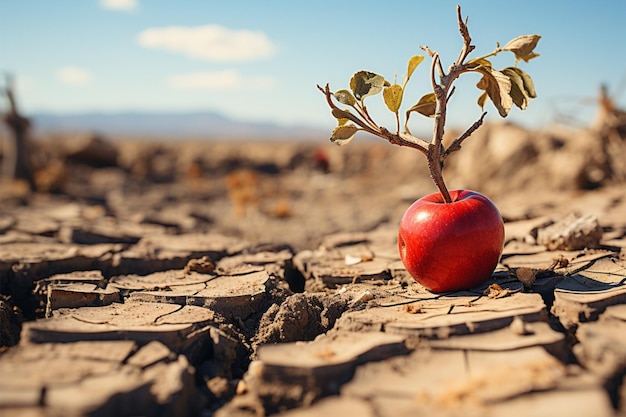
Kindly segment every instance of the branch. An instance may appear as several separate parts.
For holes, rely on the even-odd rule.
[[[403,134],[396,134],[391,132],[382,126],[380,134],[376,135],[386,140],[391,144],[395,145],[408,147],[419,151],[425,155],[429,154],[428,153],[428,143],[421,139],[415,137],[411,135]]]
[[[404,143],[410,143],[411,147],[418,150],[426,155],[428,151],[429,142],[411,135],[405,133],[401,133],[396,136]],[[409,146],[408,144],[404,146]]]
[[[373,119],[369,114],[365,105],[363,101],[361,101],[361,104],[357,103],[357,105],[352,107],[362,116],[364,121],[370,125],[373,129],[379,129],[379,127]]]
[[[434,92],[437,93],[437,88],[440,87],[437,82],[435,74],[435,70],[439,67],[441,67],[440,59],[439,55],[436,51],[432,53],[432,59],[430,71],[431,82],[433,89]]]
[[[445,150],[442,156],[444,160],[452,153],[461,149],[462,142],[466,139],[475,131],[481,126],[487,113],[488,112],[484,112],[481,116],[479,120],[478,120],[471,126],[460,136],[451,143],[449,147]]]
[[[326,100],[328,104],[331,108],[331,112],[336,110],[337,111],[343,113],[344,116],[371,134],[378,135],[379,132],[351,113],[338,107],[332,100],[332,91],[331,93],[328,83],[324,88],[317,85],[317,88],[326,96]],[[338,117],[336,116],[333,114],[334,117]]]
[[[467,20],[464,22],[462,17],[460,5],[457,5],[457,18],[460,34],[463,39],[464,45],[458,56],[456,63],[457,66],[462,64],[470,53],[475,49],[475,45],[471,45],[471,38],[467,24]]]
[[[9,111],[11,115],[17,115],[18,113],[17,107],[14,95],[14,85],[13,78],[10,74],[6,74],[5,79],[5,94],[9,102],[9,106],[10,110]]]
[[[438,54],[436,51],[432,51],[428,46],[420,46],[420,50],[421,49],[427,53],[433,60],[433,65],[437,65],[437,69],[440,77],[442,78],[446,76],[445,72],[441,63],[440,59],[438,59]],[[437,61],[435,64],[435,60]]]
[[[431,79],[436,101],[436,107],[434,117],[434,124],[433,139],[429,146],[427,156],[429,169],[431,176],[441,195],[445,203],[451,203],[452,199],[446,186],[442,175],[443,161],[443,147],[442,142],[445,130],[447,106],[447,96],[449,87],[453,78],[448,81],[448,76],[442,77],[442,85],[437,83],[435,73],[436,68],[441,66],[439,54],[435,52],[433,55],[431,67]],[[454,75],[453,73],[448,75]]]
[[[449,102],[450,98],[452,97],[456,90],[456,87],[454,86],[453,85],[451,89],[450,90],[450,91],[447,96],[446,101],[447,102]]]
[[[328,104],[331,108],[331,111],[341,113],[341,115],[353,122],[362,128],[362,130],[388,141],[391,144],[413,148],[427,155],[428,142],[408,134],[396,134],[392,133],[385,128],[376,126],[375,128],[368,126],[368,124],[353,114],[338,107],[332,100],[332,93],[328,84],[323,88],[317,84],[317,88],[325,95]],[[333,117],[338,117],[334,114],[333,112]]]
[[[436,100],[436,104],[433,139],[431,143],[440,148],[443,137],[445,127],[446,119],[447,93],[449,86],[451,82],[441,85],[438,84],[436,79],[435,72],[436,67],[440,64],[440,57],[436,51],[433,56],[431,67],[431,81]]]

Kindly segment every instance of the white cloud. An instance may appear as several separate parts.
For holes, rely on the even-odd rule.
[[[224,70],[226,71],[206,72],[201,72],[172,76],[169,80],[169,85],[174,88],[179,89],[193,89],[216,90],[267,90],[273,88],[275,82],[273,78],[257,76],[251,77],[243,77],[237,70]]]
[[[138,0],[100,0],[100,6],[105,9],[123,11],[127,11],[127,12],[136,10],[138,7]]]
[[[89,84],[92,80],[92,76],[90,72],[81,68],[75,67],[62,67],[57,72],[57,79],[66,84],[77,85],[84,85]]]
[[[218,25],[206,25],[197,27],[185,27],[177,26],[147,29],[139,34],[138,41],[141,46],[148,48],[163,49],[168,51],[182,54],[192,58],[218,62],[233,61],[244,61],[271,56],[275,52],[275,47],[265,33],[246,30],[231,30]]]

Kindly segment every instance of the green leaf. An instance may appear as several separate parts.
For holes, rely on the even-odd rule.
[[[424,56],[417,55],[412,57],[408,61],[407,80],[408,81],[412,75],[414,71],[424,59]]]
[[[501,117],[506,117],[514,103],[510,94],[511,88],[511,82],[508,76],[490,67],[479,66],[473,70],[482,74],[483,76],[476,85],[480,89],[485,90],[491,100],[497,109]]]
[[[524,86],[524,83],[522,78],[514,69],[509,67],[502,70],[501,72],[507,76],[508,76],[511,82],[511,86],[510,95],[515,105],[523,111],[527,106],[529,104],[530,98],[526,93]]]
[[[397,113],[401,105],[403,96],[403,87],[397,84],[394,84],[390,86],[383,89],[383,95],[384,101],[390,111],[394,113]]]
[[[510,51],[514,53],[517,59],[522,59],[526,62],[540,55],[536,53],[535,54],[534,49],[538,43],[542,36],[535,34],[531,35],[525,35],[519,36],[508,42],[501,50]]]
[[[336,100],[342,104],[346,105],[353,106],[356,104],[356,100],[350,91],[343,89],[333,93],[333,94]]]
[[[434,93],[428,93],[421,97],[419,101],[406,112],[406,118],[408,119],[411,112],[417,112],[427,117],[434,117],[436,110],[436,98]]]
[[[330,139],[335,145],[343,146],[347,145],[352,141],[359,129],[355,126],[351,124],[346,124],[335,128],[332,133]]]
[[[351,121],[358,125],[362,126],[363,124],[362,120],[359,119],[359,117],[352,114],[349,110],[345,110],[337,108],[332,108],[331,113],[338,121],[338,125],[341,126],[345,125],[347,122],[345,121]]]
[[[385,81],[383,76],[367,71],[359,71],[354,74],[350,81],[350,87],[356,99],[361,101],[366,97],[380,93],[385,85],[390,83]]]

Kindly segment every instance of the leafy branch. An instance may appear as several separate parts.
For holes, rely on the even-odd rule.
[[[438,53],[425,46],[420,47],[431,59],[430,76],[433,91],[424,95],[405,112],[402,132],[400,110],[407,85],[415,70],[424,60],[424,56],[417,55],[410,58],[407,67],[407,73],[402,84],[388,82],[382,75],[362,70],[355,73],[350,80],[350,90],[344,89],[332,92],[328,84],[324,87],[316,86],[324,95],[333,115],[339,123],[333,131],[330,139],[333,143],[343,146],[349,144],[358,132],[362,131],[386,140],[391,144],[413,148],[424,154],[427,158],[431,176],[446,203],[452,203],[451,198],[442,176],[443,164],[449,155],[461,149],[463,141],[481,126],[487,113],[483,110],[487,100],[491,100],[501,117],[506,117],[514,104],[523,111],[536,94],[532,78],[516,65],[522,59],[525,63],[538,56],[534,49],[541,37],[537,35],[524,35],[515,38],[502,47],[497,42],[495,51],[477,58],[468,60],[469,55],[475,50],[467,25],[467,19],[463,20],[460,6],[457,6],[457,21],[463,45],[456,59],[445,72]],[[477,73],[482,76],[476,86],[483,92],[476,101],[483,111],[482,116],[447,147],[443,146],[448,103],[455,91],[454,81],[465,73]],[[365,104],[365,98],[381,93],[386,106],[396,117],[395,133],[377,124],[370,115]],[[432,140],[426,140],[413,135],[407,125],[413,112],[434,119]],[[497,71],[488,59],[505,51],[515,54],[515,65]]]

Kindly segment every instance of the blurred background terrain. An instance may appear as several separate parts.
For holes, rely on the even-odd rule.
[[[79,205],[85,229],[98,230],[104,241],[139,237],[157,226],[170,232],[213,231],[261,242],[285,243],[300,249],[315,247],[325,235],[342,231],[367,231],[386,223],[397,223],[407,206],[417,198],[435,191],[421,154],[367,138],[345,147],[333,146],[321,133],[316,137],[238,138],[206,140],[111,136],[94,133],[56,133],[33,137],[29,128],[21,135],[27,161],[15,159],[16,139],[19,135],[7,120],[3,135],[2,165],[4,169],[1,195],[3,220],[8,224],[16,221],[14,208],[29,206],[41,211],[41,218],[30,218],[29,222],[45,218],[48,214],[46,208],[70,203]],[[481,128],[450,161],[444,172],[450,188],[470,188],[486,194],[499,205],[505,218],[516,219],[528,206],[545,204],[553,199],[555,206],[566,202],[567,196],[624,183],[626,176],[626,118],[610,99],[598,99],[597,122],[585,128],[558,127],[542,130],[531,130],[512,123],[488,123]],[[49,222],[42,235],[53,236],[60,232]],[[454,139],[454,130],[447,135]],[[509,209],[517,204],[519,210]]]

